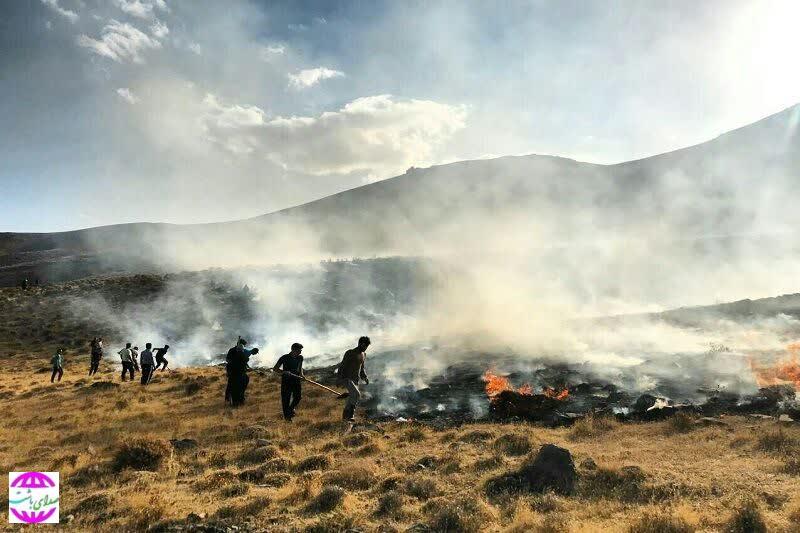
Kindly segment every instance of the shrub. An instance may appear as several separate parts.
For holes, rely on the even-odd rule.
[[[619,470],[604,468],[599,468],[595,471],[584,473],[581,478],[579,485],[579,492],[583,497],[592,498],[611,498],[627,502],[639,502],[647,499],[647,492],[644,486],[645,474],[636,467],[624,467]]]
[[[463,498],[456,501],[446,503],[438,509],[429,525],[434,531],[444,533],[452,532],[455,533],[467,533],[480,531],[483,524],[486,518],[486,513],[477,500],[468,498]]]
[[[506,455],[513,456],[520,456],[525,455],[531,451],[531,443],[526,435],[507,434],[500,437],[495,440],[493,446],[495,450]]]
[[[345,446],[350,447],[358,447],[366,444],[370,442],[370,436],[362,432],[350,435],[342,441]]]
[[[787,459],[782,468],[782,472],[791,475],[796,476],[800,476],[800,458],[795,457],[791,457]]]
[[[494,438],[495,434],[493,432],[484,430],[474,430],[463,435],[460,439],[463,442],[471,443],[475,444],[484,442],[493,438]]]
[[[695,428],[694,419],[689,413],[679,412],[667,420],[666,431],[670,434],[680,434],[689,432]]]
[[[754,501],[750,500],[744,503],[741,508],[734,512],[734,513],[724,527],[723,531],[726,533],[767,533],[767,528],[760,511]]]
[[[342,503],[346,492],[341,487],[335,486],[325,486],[309,505],[307,509],[310,512],[328,512],[334,509]]]
[[[665,514],[645,514],[631,525],[628,529],[628,533],[691,533],[695,530],[686,521],[678,517]]]
[[[113,504],[106,494],[94,494],[80,501],[69,513],[75,515],[84,515],[97,516],[104,512]]]
[[[247,494],[249,490],[249,486],[243,483],[239,483],[225,487],[220,491],[221,496],[227,498],[231,498]]]
[[[403,486],[404,492],[421,500],[430,498],[434,496],[438,493],[438,487],[433,479],[420,477],[413,477],[408,479],[407,479]]]
[[[409,442],[420,442],[426,439],[427,436],[423,429],[419,427],[413,427],[406,432],[404,438]]]
[[[115,471],[120,471],[128,468],[136,470],[143,470],[156,471],[172,456],[172,447],[167,440],[142,437],[129,440],[122,443],[115,454],[112,462],[112,466]]]
[[[605,416],[589,415],[577,421],[573,426],[569,434],[569,438],[573,440],[579,440],[589,438],[595,438],[614,429],[618,426],[618,422],[612,418]]]
[[[248,448],[241,453],[239,457],[239,462],[247,464],[262,463],[268,460],[276,458],[278,455],[278,449],[273,446],[262,446],[254,448]]]
[[[756,447],[763,452],[788,452],[794,449],[797,445],[797,441],[792,437],[784,432],[782,428],[775,431],[770,431],[758,437]]]
[[[369,470],[365,468],[356,466],[348,469],[330,473],[325,480],[329,484],[353,490],[366,490],[372,487],[376,481],[374,474]]]
[[[390,491],[379,498],[376,511],[376,515],[383,517],[398,517],[402,515],[403,503],[403,499],[402,495],[395,491]]]
[[[296,465],[296,470],[303,472],[314,470],[323,470],[331,466],[332,462],[329,456],[319,454],[321,455],[313,455],[305,458]]]

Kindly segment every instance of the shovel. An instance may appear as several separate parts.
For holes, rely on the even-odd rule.
[[[338,399],[343,399],[349,396],[349,392],[343,392],[341,393],[335,390],[315,381],[309,379],[303,376],[298,375],[288,371],[277,369],[271,369],[274,371],[294,377],[300,379],[318,387],[319,387],[336,395]]]

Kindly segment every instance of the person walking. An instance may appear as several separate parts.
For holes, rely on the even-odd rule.
[[[51,383],[53,383],[57,374],[58,380],[60,382],[62,378],[63,374],[63,348],[58,348],[56,353],[51,359],[51,363],[53,368],[51,376]]]
[[[133,381],[135,377],[132,356],[131,343],[126,343],[126,347],[121,350],[118,353],[120,356],[122,364],[122,375],[121,377],[123,382],[126,381],[126,373],[129,372],[131,381]]]
[[[154,362],[152,350],[152,344],[148,342],[146,345],[145,350],[141,352],[140,356],[141,374],[141,384],[145,385],[149,383],[154,370]]]
[[[103,355],[103,342],[102,338],[94,337],[90,344],[91,349],[90,362],[89,377],[97,373],[99,369],[99,365]]]
[[[358,386],[361,379],[368,385],[369,381],[364,366],[366,356],[365,352],[371,343],[369,337],[363,336],[359,339],[357,347],[346,351],[341,362],[337,368],[337,378],[340,385],[346,387],[348,394],[342,415],[342,419],[347,422],[355,422],[354,414],[361,397],[361,393]]]
[[[295,410],[301,399],[302,394],[301,390],[302,378],[304,378],[303,363],[303,357],[301,354],[303,347],[300,343],[294,343],[291,347],[291,351],[287,354],[282,355],[278,360],[273,368],[274,371],[282,371],[281,384],[281,398],[284,419],[290,423],[295,415]]]
[[[225,395],[226,401],[230,401],[231,406],[236,407],[244,403],[246,390],[249,383],[249,376],[247,375],[248,365],[250,355],[259,353],[258,347],[251,350],[246,349],[247,341],[240,337],[236,346],[229,350],[226,357],[226,363],[227,383]]]

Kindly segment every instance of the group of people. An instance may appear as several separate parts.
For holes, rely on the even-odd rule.
[[[354,421],[355,410],[361,399],[360,383],[370,384],[365,368],[366,351],[371,343],[369,337],[363,336],[358,339],[357,346],[345,352],[341,361],[335,368],[338,384],[346,389],[346,393],[342,394],[346,399],[342,414],[342,419],[350,422]],[[302,382],[306,380],[303,367],[303,344],[293,342],[289,353],[282,355],[271,370],[281,373],[281,398],[284,420],[291,422],[302,397]],[[122,365],[121,379],[125,382],[128,375],[133,382],[136,370],[141,372],[141,385],[150,383],[155,370],[168,370],[168,362],[165,356],[169,349],[169,345],[154,350],[150,342],[146,343],[144,350],[140,353],[138,347],[128,342],[125,347],[118,352]],[[246,340],[239,337],[236,345],[228,351],[226,358],[227,385],[225,392],[225,401],[235,407],[244,404],[246,390],[249,383],[248,369],[250,357],[260,352],[258,348],[248,349]],[[103,339],[95,336],[90,343],[91,351],[89,376],[96,374],[103,356]],[[51,362],[53,367],[51,383],[63,377],[64,349],[59,347]]]
[[[349,423],[355,420],[355,411],[361,399],[360,382],[370,384],[365,368],[366,351],[371,343],[369,337],[363,336],[359,338],[357,346],[345,352],[341,361],[335,368],[338,384],[346,389],[346,393],[342,395],[346,399],[341,418]],[[289,353],[282,355],[271,370],[281,373],[281,399],[283,416],[286,421],[291,422],[302,397],[302,382],[306,380],[303,367],[302,344],[293,342]],[[226,359],[228,382],[224,399],[233,406],[241,405],[245,399],[245,394],[249,380],[247,373],[249,357],[258,352],[258,348],[246,349],[247,341],[239,337],[237,345],[229,350]]]
[[[130,376],[132,382],[135,378],[135,371],[141,371],[141,384],[145,385],[150,382],[156,370],[166,371],[168,368],[168,362],[165,356],[169,349],[169,345],[165,344],[163,348],[157,348],[154,350],[150,342],[146,343],[145,348],[140,354],[138,346],[131,347],[131,343],[127,342],[125,347],[118,352],[122,363],[122,372],[121,377],[122,381],[126,381],[126,373]]]

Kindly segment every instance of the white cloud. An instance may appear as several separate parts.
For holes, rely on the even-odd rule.
[[[170,12],[170,10],[165,0],[155,0],[155,6],[159,9],[166,12]]]
[[[129,24],[113,20],[105,26],[100,39],[93,39],[83,34],[77,37],[77,44],[88,49],[97,54],[111,59],[117,62],[131,61],[135,63],[143,63],[142,52],[151,49],[161,48],[161,43]]]
[[[272,44],[274,45],[261,46],[259,49],[259,57],[264,61],[270,61],[276,57],[285,53],[286,49],[285,45],[279,44]]]
[[[295,74],[288,74],[289,81],[290,85],[298,89],[302,89],[310,87],[324,80],[337,77],[344,77],[344,73],[340,71],[329,69],[325,67],[317,67],[317,68],[301,70]]]
[[[194,53],[198,55],[202,55],[202,47],[199,43],[193,42],[192,42],[188,44],[188,49]]]
[[[150,2],[139,0],[116,0],[115,3],[122,11],[129,15],[140,18],[147,19],[152,18],[154,5]]]
[[[158,39],[162,39],[169,34],[169,29],[165,24],[158,20],[156,20],[154,24],[150,26],[150,30],[154,37]]]
[[[75,23],[79,17],[77,13],[73,11],[66,9],[62,8],[59,4],[59,0],[42,0],[42,3],[60,15],[68,19],[71,23]]]
[[[202,118],[207,138],[224,149],[236,154],[259,154],[288,169],[317,175],[344,174],[356,171],[368,172],[378,179],[401,173],[413,165],[430,164],[435,149],[451,138],[455,132],[464,128],[467,112],[465,106],[454,106],[426,100],[395,100],[390,94],[358,98],[337,111],[323,113],[317,117],[277,117],[267,121],[265,112],[254,106],[225,105],[212,95],[208,95],[204,102],[208,113]]]
[[[116,93],[124,100],[130,104],[135,104],[141,100],[135,95],[127,88],[117,88]]]

